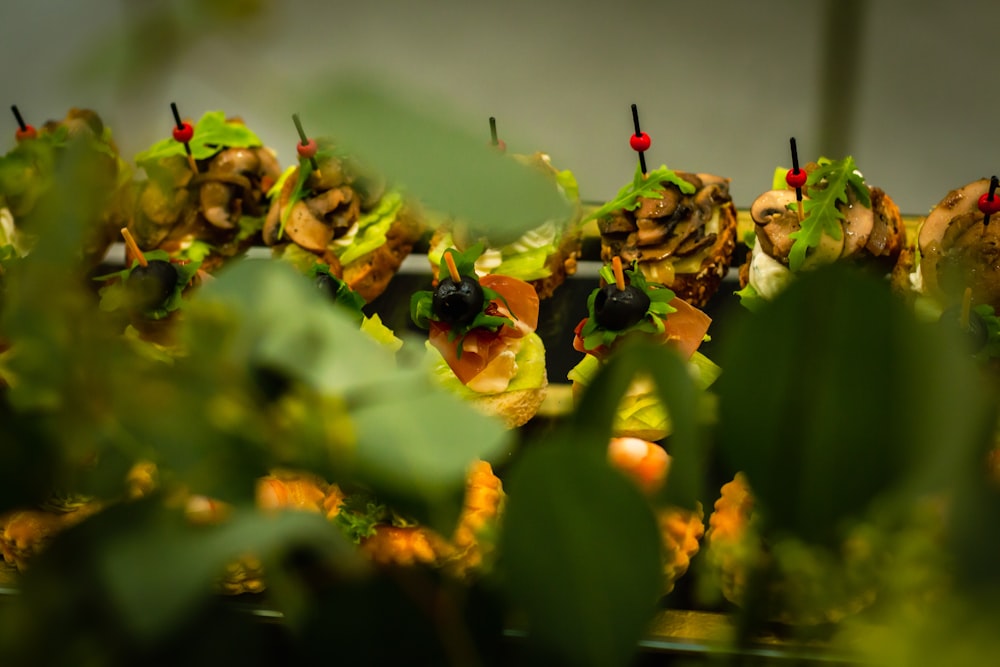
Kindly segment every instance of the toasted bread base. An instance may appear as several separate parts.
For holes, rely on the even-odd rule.
[[[368,303],[383,293],[390,281],[421,236],[422,228],[416,217],[407,209],[403,208],[386,234],[386,242],[377,248],[343,267],[342,279]]]
[[[545,397],[547,386],[547,378],[542,387],[518,390],[493,394],[483,394],[472,399],[472,405],[485,414],[501,417],[508,428],[516,428],[525,424],[535,416]]]

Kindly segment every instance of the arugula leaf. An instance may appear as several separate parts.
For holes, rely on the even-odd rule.
[[[632,182],[619,190],[615,198],[589,215],[584,222],[603,217],[618,209],[634,210],[640,206],[640,197],[662,199],[661,191],[663,183],[671,183],[675,185],[685,194],[691,194],[695,192],[695,186],[683,179],[664,165],[644,175],[641,170],[641,166],[637,164],[636,171]]]
[[[789,255],[789,266],[792,271],[800,270],[809,248],[817,247],[824,233],[837,240],[841,239],[842,229],[841,222],[845,217],[838,207],[838,203],[848,204],[847,187],[853,188],[860,204],[867,207],[871,206],[869,191],[851,155],[835,162],[821,157],[817,169],[809,173],[806,185],[809,190],[809,197],[803,200],[804,219],[799,230],[788,235],[795,240]]]
[[[677,310],[668,303],[675,298],[675,293],[668,288],[657,283],[647,283],[646,278],[635,261],[631,267],[623,270],[626,282],[642,290],[650,299],[650,304],[644,317],[636,324],[624,330],[615,331],[602,328],[598,324],[594,309],[597,296],[601,288],[592,291],[587,300],[588,317],[580,333],[585,348],[589,351],[602,347],[609,348],[621,337],[637,331],[654,335],[663,333],[665,327],[663,321],[669,314]],[[608,284],[616,282],[611,265],[604,265],[600,271],[600,277]]]
[[[194,127],[194,133],[189,144],[194,159],[198,160],[207,159],[224,147],[255,147],[262,146],[260,139],[242,123],[234,121],[227,121],[223,111],[211,111],[205,113]],[[141,166],[173,156],[186,155],[184,144],[170,137],[158,142],[148,149],[137,154],[134,161]]]

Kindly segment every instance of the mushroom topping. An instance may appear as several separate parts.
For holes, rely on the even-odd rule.
[[[641,197],[639,207],[635,212],[635,218],[662,218],[671,216],[674,214],[681,199],[681,194],[679,190],[675,188],[666,188],[660,191],[663,196],[661,199]]]
[[[199,192],[199,200],[204,218],[212,225],[222,229],[233,229],[241,214],[243,200],[248,199],[251,194],[251,180],[247,177],[254,174],[259,170],[261,161],[256,150],[249,148],[230,148],[222,151],[210,160],[206,174],[200,175],[199,180],[204,180]]]
[[[857,196],[853,188],[847,187],[847,194],[848,202],[846,206],[837,206],[845,216],[842,225],[844,233],[844,248],[842,252],[842,256],[849,256],[865,248],[872,233],[874,222],[874,214],[872,209],[865,206],[858,201]]]
[[[961,188],[950,191],[928,215],[921,227],[918,239],[918,243],[923,253],[925,247],[936,241],[940,242],[947,227],[953,218],[961,214],[968,212],[978,211],[978,201],[982,194],[987,193],[989,188],[989,179],[980,179]]]
[[[611,215],[600,218],[597,222],[600,234],[604,235],[627,234],[636,231],[637,227],[636,222],[622,210],[616,210]]]
[[[921,255],[920,269],[926,291],[940,299],[948,300],[938,274],[939,264],[946,255],[950,255],[949,261],[954,265],[947,271],[956,272],[957,268],[954,264],[958,256],[963,254],[960,248],[963,244],[968,248],[973,238],[966,238],[957,231],[969,224],[971,220],[964,220],[968,215],[973,219],[978,217],[981,224],[982,216],[978,209],[978,198],[989,190],[989,179],[980,179],[961,188],[950,191],[928,215],[921,226],[918,237],[918,245]],[[949,242],[953,245],[960,240],[959,247],[946,246],[945,237],[947,233]],[[957,222],[959,227],[949,233],[949,228]]]
[[[298,201],[293,206],[285,225],[284,231],[293,242],[305,249],[315,253],[322,253],[327,249],[327,245],[334,239],[334,229],[323,223],[310,212],[308,207],[303,201]]]
[[[755,224],[757,240],[766,254],[787,264],[789,253],[794,242],[789,235],[800,228],[797,213],[788,208],[789,203],[794,206],[796,199],[794,190],[770,190],[757,198],[751,206],[751,217]]]

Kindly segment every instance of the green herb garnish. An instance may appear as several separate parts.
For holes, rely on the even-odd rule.
[[[315,262],[308,272],[308,277],[315,281],[318,275],[325,275],[332,281],[336,288],[334,297],[335,303],[343,307],[359,322],[365,318],[362,310],[366,303],[365,299],[349,287],[347,283],[330,272],[330,266],[320,262]]]
[[[241,123],[227,121],[223,111],[211,111],[205,113],[194,127],[194,133],[188,145],[195,160],[207,159],[223,148],[242,147],[259,147],[263,143],[251,130]],[[158,161],[173,156],[182,156],[187,153],[184,144],[170,137],[160,141],[136,156],[135,162],[141,166],[145,163]]]
[[[646,278],[634,261],[632,267],[622,270],[627,283],[642,290],[650,298],[650,304],[644,317],[636,324],[624,330],[609,330],[599,327],[595,313],[595,302],[600,288],[593,290],[587,299],[588,317],[580,333],[585,350],[595,350],[602,346],[610,348],[619,337],[638,331],[654,335],[663,333],[665,329],[664,320],[669,314],[677,310],[668,304],[676,297],[675,293],[664,285],[657,283],[647,283]],[[604,265],[600,271],[600,275],[608,285],[616,282],[611,265]]]
[[[448,335],[449,342],[457,339],[463,339],[473,329],[486,329],[495,332],[504,326],[513,326],[513,318],[489,313],[491,302],[500,301],[509,309],[504,298],[497,291],[481,285],[484,297],[482,309],[469,324],[461,326],[451,326]],[[442,256],[438,274],[442,279],[450,275],[446,259],[447,255],[451,253],[460,276],[467,276],[479,281],[475,268],[475,262],[484,251],[484,245],[478,242],[463,253],[453,248],[447,249]],[[412,295],[410,308],[411,320],[418,326],[425,329],[429,328],[431,321],[440,321],[433,309],[434,290],[421,290]],[[459,355],[461,352],[461,340],[458,346]],[[511,312],[511,316],[516,319],[516,315]]]
[[[639,199],[643,197],[648,198],[663,199],[661,191],[663,183],[671,183],[675,185],[685,194],[693,194],[696,189],[694,185],[683,179],[664,165],[644,175],[640,167],[637,163],[636,172],[632,182],[621,189],[613,200],[608,202],[588,216],[586,220],[597,219],[605,216],[618,209],[633,210],[639,207],[640,203]]]
[[[871,208],[869,191],[852,157],[848,156],[836,162],[820,157],[817,169],[809,173],[806,185],[809,189],[809,198],[803,201],[803,219],[800,229],[788,236],[795,240],[789,254],[789,268],[793,271],[799,270],[804,262],[809,248],[817,247],[824,233],[837,240],[841,239],[842,227],[841,222],[845,217],[838,207],[838,202],[848,204],[847,188],[852,186],[861,205]],[[790,210],[798,204],[789,204]]]

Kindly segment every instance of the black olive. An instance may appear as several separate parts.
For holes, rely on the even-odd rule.
[[[178,275],[177,269],[170,262],[162,260],[149,260],[146,266],[139,265],[129,274],[126,285],[130,305],[137,310],[142,311],[154,310],[163,306],[165,302],[173,292],[177,285]]]
[[[335,280],[327,273],[316,273],[314,284],[321,292],[332,300],[336,300],[338,286]]]
[[[957,306],[944,311],[940,319],[941,324],[954,327],[966,343],[971,354],[975,354],[982,350],[988,342],[988,329],[982,317],[976,312],[970,308],[968,326],[962,327],[960,321],[960,310]]]
[[[624,290],[619,290],[616,284],[608,284],[602,288],[595,297],[594,308],[594,314],[598,325],[605,329],[612,331],[620,331],[636,324],[643,319],[650,306],[650,297],[640,289],[632,285],[627,285]]]
[[[453,325],[462,326],[471,323],[482,310],[485,298],[482,288],[476,279],[468,276],[462,276],[460,283],[455,283],[449,276],[440,281],[433,295],[432,308],[434,314],[440,321]]]

